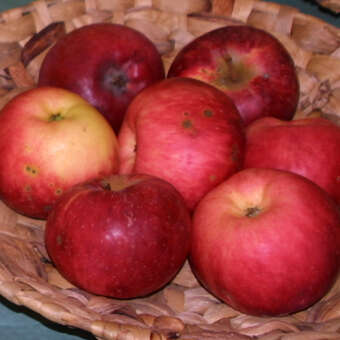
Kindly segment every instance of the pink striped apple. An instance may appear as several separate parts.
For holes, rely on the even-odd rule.
[[[324,118],[310,118],[295,120],[289,122],[277,119],[273,117],[266,117],[254,122],[247,127],[246,132],[247,139],[244,166],[247,167],[259,167],[272,168],[290,171],[306,177],[317,184],[325,190],[340,204],[340,127],[334,123]]]
[[[201,198],[210,190],[222,181],[241,168],[243,159],[245,137],[242,120],[232,101],[222,92],[212,86],[198,80],[186,78],[173,78],[164,80],[145,89],[133,100],[129,107],[118,137],[120,147],[119,151],[120,165],[119,172],[123,174],[138,173],[144,173],[159,177],[173,184],[183,196],[189,209],[193,209]]]
[[[190,262],[196,276],[207,289],[227,304],[244,313],[256,315],[283,315],[299,311],[308,307],[323,297],[330,289],[338,276],[340,248],[340,211],[328,194],[314,183],[302,176],[286,171],[272,169],[252,168],[240,171],[209,192],[200,202],[195,211],[193,218],[192,241]]]

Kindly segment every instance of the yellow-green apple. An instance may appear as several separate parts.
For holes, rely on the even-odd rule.
[[[304,177],[287,171],[272,169],[253,168],[241,170],[212,190],[200,201],[193,216],[192,245],[190,256],[190,263],[198,279],[209,291],[234,308],[244,313],[258,315],[284,315],[307,308],[324,296],[332,286],[338,274],[339,268],[340,238],[340,213],[334,201],[323,189]]]
[[[91,293],[119,298],[132,298],[150,294],[161,288],[173,278],[186,260],[190,246],[191,216],[181,195],[172,185],[161,179],[146,175],[114,175],[98,181],[93,181],[73,187],[60,197],[47,219],[45,237],[47,250],[55,266],[64,277],[75,285]]]
[[[247,127],[246,132],[246,148],[244,164],[245,167],[258,167],[273,168],[290,171],[306,177],[325,189],[340,205],[340,127],[334,123],[324,118],[310,118],[295,120],[289,122],[270,117],[265,117],[254,122]]]
[[[119,173],[125,174],[134,173],[145,173],[159,177],[173,184],[186,200],[189,209],[193,209],[197,203],[208,191],[242,167],[245,139],[245,134],[242,120],[232,101],[217,88],[192,78],[177,78],[167,79],[150,86],[134,98],[128,109],[118,137],[120,166]]]
[[[19,213],[37,218],[46,218],[51,207],[64,190],[71,186],[84,181],[109,175],[118,171],[118,145],[116,136],[112,128],[103,116],[92,106],[81,97],[67,90],[51,87],[37,87],[17,95],[5,105],[0,114],[0,196],[4,202]]]
[[[84,26],[70,32],[56,43],[48,52],[41,66],[38,84],[62,87],[79,94],[99,110],[108,120],[117,134],[127,107],[133,97],[147,86],[159,80],[164,78],[164,69],[160,54],[152,42],[140,32],[126,26],[110,23],[97,23]]]
[[[237,26],[227,26],[210,31],[198,37],[186,45],[176,56],[171,65],[167,75],[169,77],[178,76],[195,78],[206,82],[218,88],[232,98],[246,124],[264,116],[272,116],[287,120],[291,119],[295,113],[299,97],[299,85],[294,63],[290,55],[281,42],[268,32],[247,25]]]

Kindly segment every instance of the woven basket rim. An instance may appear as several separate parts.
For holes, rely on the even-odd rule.
[[[88,332],[99,339],[149,340],[164,339],[251,339],[255,337],[260,340],[277,339],[340,339],[340,282],[336,283],[332,289],[323,299],[304,311],[280,318],[262,318],[245,315],[220,302],[198,284],[187,262],[174,280],[160,291],[145,298],[124,301],[95,296],[76,288],[62,278],[49,261],[43,242],[44,223],[18,214],[0,202],[0,295],[12,303],[24,306],[36,312],[41,316],[56,323]],[[239,23],[251,25],[270,31],[283,43],[292,56],[298,70],[301,89],[301,97],[295,119],[320,115],[340,123],[340,29],[320,19],[304,13],[292,7],[259,0],[93,0],[39,0],[20,7],[7,10],[0,13],[0,69],[0,108],[16,94],[35,86],[38,71],[45,53],[51,45],[46,41],[43,50],[36,50],[36,45],[27,48],[29,42],[37,38],[37,34],[54,23],[64,20],[67,31],[94,22],[105,21],[126,24],[143,32],[153,41],[162,54],[166,68],[180,48],[197,36],[213,28]],[[59,33],[54,25],[55,34]]]

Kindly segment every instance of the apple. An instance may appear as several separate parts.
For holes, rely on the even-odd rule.
[[[163,64],[159,53],[153,43],[142,33],[126,26],[112,23],[95,23],[78,28],[70,32],[60,39],[48,52],[43,61],[39,74],[38,85],[47,85],[61,87],[72,91],[80,95],[98,109],[108,120],[117,134],[121,124],[127,107],[134,96],[147,86],[165,77]]]
[[[272,117],[265,117],[254,122],[247,127],[246,132],[246,149],[245,154],[244,167],[259,167],[272,168],[290,171],[306,177],[317,184],[325,190],[340,204],[340,127],[331,121],[324,118],[308,118],[296,120],[288,122]]]
[[[212,293],[235,309],[248,314],[262,316],[277,316],[296,312],[310,306],[326,294],[333,284],[339,272],[340,232],[340,213],[335,203],[326,192],[314,183],[299,175],[287,171],[272,169],[252,168],[240,171],[209,192],[198,204],[193,217],[190,263],[195,274],[201,283]]]
[[[118,136],[119,146],[119,173],[123,174],[138,173],[144,173],[164,179],[174,185],[184,198],[189,209],[193,210],[198,201],[211,189],[242,167],[245,139],[245,134],[242,120],[232,101],[218,89],[206,83],[194,79],[178,77],[164,80],[150,86],[137,95],[131,103],[128,109]]]
[[[283,45],[276,38],[266,31],[245,25],[237,26],[225,26],[208,32],[198,37],[186,45],[175,57],[168,72],[167,77],[181,76],[198,79],[215,86],[231,97],[239,111],[246,125],[262,116],[273,116],[289,121],[295,113],[299,98],[299,87],[297,75],[293,60]]]
[[[161,288],[173,278],[185,262],[190,248],[191,217],[182,197],[172,185],[161,179],[147,175],[131,174],[133,175],[113,175],[98,181],[80,184],[71,188],[60,197],[48,217],[46,225],[45,238],[48,253],[59,272],[74,285],[91,293],[118,298],[130,298],[148,295]]]
[[[25,91],[11,99],[3,108],[0,115],[0,196],[5,203],[17,212],[31,217],[45,219],[54,202],[68,187],[84,181],[109,175],[118,171],[118,147],[117,138],[112,128],[103,116],[93,107],[80,96],[64,89],[46,86],[33,88]]]

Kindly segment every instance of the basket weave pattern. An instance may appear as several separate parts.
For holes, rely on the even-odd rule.
[[[322,6],[326,8],[327,8],[333,12],[338,13],[340,13],[340,1],[338,0],[318,0],[317,2]]]
[[[112,22],[126,25],[141,31],[153,41],[162,55],[166,70],[179,49],[194,38],[212,29],[226,25],[247,24],[270,31],[282,42],[294,59],[298,72],[300,84],[300,100],[295,119],[311,115],[321,115],[340,123],[340,30],[316,18],[303,14],[294,8],[273,3],[253,0],[40,0],[23,7],[0,13],[0,108],[16,94],[35,85],[41,63],[48,49],[60,36],[78,27],[95,22]],[[160,291],[146,298],[125,301],[96,296],[78,289],[63,279],[49,262],[43,242],[44,223],[17,214],[0,202],[0,294],[13,303],[26,306],[54,322],[86,330],[99,339],[140,340],[173,339],[258,339],[265,340],[288,339],[340,339],[340,281],[321,301],[304,311],[281,318],[263,318],[244,315],[217,300],[199,285],[186,264],[173,282]]]

